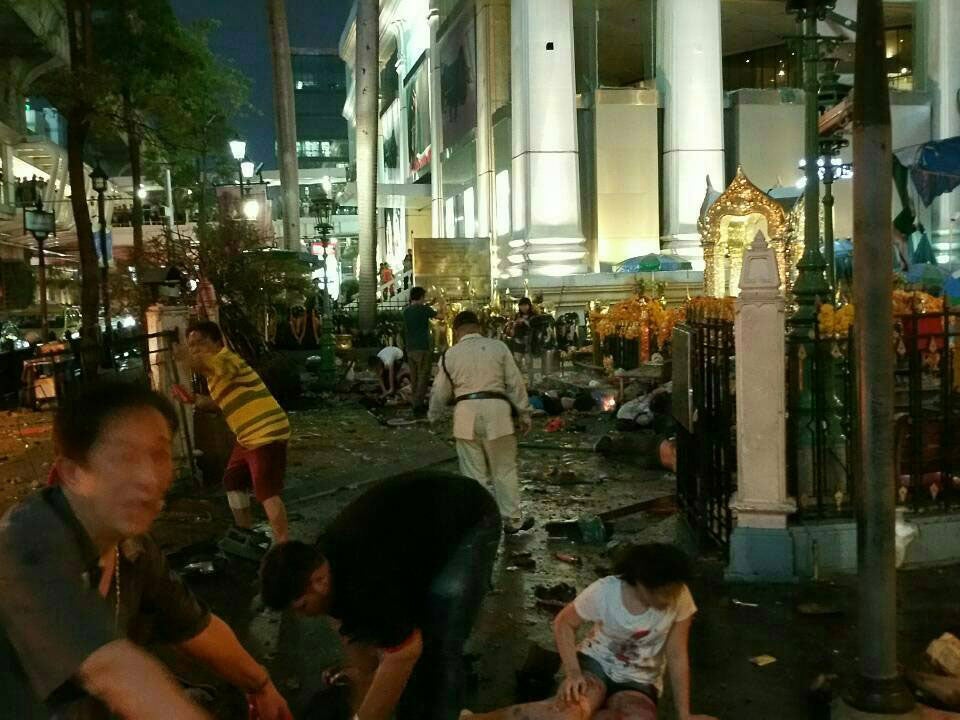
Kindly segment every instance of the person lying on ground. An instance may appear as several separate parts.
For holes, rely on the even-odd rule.
[[[688,652],[689,631],[696,607],[686,584],[690,574],[688,558],[676,547],[660,544],[626,547],[615,561],[615,574],[596,581],[560,612],[554,622],[554,633],[565,673],[556,698],[481,714],[463,714],[476,720],[655,720],[665,671],[669,669],[675,708],[679,720],[717,720],[709,716],[692,714],[690,710],[690,674]],[[584,623],[592,623],[589,635],[577,646],[576,631]]]
[[[148,644],[170,644],[245,692],[263,720],[292,720],[292,716],[265,669],[250,656],[224,621],[209,612],[168,566],[165,556],[148,533],[160,510],[173,477],[172,440],[177,424],[174,409],[164,397],[138,385],[113,381],[90,384],[59,408],[54,423],[54,469],[52,484],[12,508],[0,522],[0,693],[4,704],[3,717],[31,720],[49,717],[94,720],[116,717],[143,720],[193,720],[208,717],[187,696],[157,659],[143,648]]]
[[[456,720],[463,705],[464,667],[463,649],[489,585],[501,533],[499,510],[492,496],[477,481],[450,473],[416,472],[385,479],[364,493],[333,520],[315,546],[293,541],[275,546],[265,556],[261,570],[261,596],[267,606],[276,609],[291,608],[302,615],[331,617],[344,641],[348,672],[354,681],[354,711],[360,720],[388,720],[396,710],[396,720]]]
[[[403,363],[404,351],[394,346],[385,346],[378,354],[369,357],[368,368],[378,375],[382,399],[394,394],[399,388],[402,381],[409,381],[410,374],[408,369]]]

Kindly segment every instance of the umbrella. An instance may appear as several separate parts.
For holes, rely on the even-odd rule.
[[[929,142],[921,146],[916,161],[910,168],[910,175],[921,199],[925,206],[929,206],[937,196],[950,192],[960,185],[960,136],[942,140]]]
[[[693,269],[691,263],[672,255],[652,253],[647,255],[626,260],[619,265],[616,271],[628,273],[685,270]]]

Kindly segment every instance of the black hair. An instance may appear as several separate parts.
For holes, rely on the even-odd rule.
[[[308,587],[311,574],[325,562],[325,558],[316,547],[297,541],[289,541],[274,545],[263,558],[260,570],[260,592],[262,600],[267,607],[276,610],[284,610],[304,594]]]
[[[100,380],[82,386],[64,399],[54,418],[53,437],[55,454],[83,464],[107,423],[116,416],[126,411],[148,408],[156,409],[164,418],[174,433],[178,426],[177,415],[171,402],[144,385],[116,380]]]
[[[209,321],[198,321],[189,325],[187,331],[187,335],[195,332],[215,343],[224,343],[223,334],[220,328],[215,322]]]
[[[418,301],[424,298],[426,294],[426,290],[422,287],[416,286],[410,290],[410,294],[409,296],[411,301]]]
[[[672,414],[672,394],[668,392],[656,393],[651,399],[649,406],[651,411],[655,414],[668,415]]]
[[[614,562],[614,573],[622,580],[632,585],[640,584],[650,591],[668,586],[688,582],[691,576],[691,568],[689,559],[685,553],[673,545],[656,543],[626,546],[618,552]]]
[[[464,310],[456,315],[453,322],[453,329],[455,330],[463,326],[472,325],[480,325],[479,319],[475,312],[468,310]]]

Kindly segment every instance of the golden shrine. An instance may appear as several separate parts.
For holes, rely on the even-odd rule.
[[[710,204],[710,185],[698,225],[705,262],[704,279],[704,295],[711,297],[727,297],[739,295],[739,284],[744,252],[758,231],[762,232],[776,254],[784,293],[789,296],[793,281],[794,270],[802,253],[802,230],[797,234],[795,213],[788,214],[780,204],[752,183],[738,166],[736,176],[723,193]]]

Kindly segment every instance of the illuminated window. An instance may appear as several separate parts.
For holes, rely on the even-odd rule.
[[[320,157],[320,141],[304,141],[303,145],[304,149],[304,157]]]

